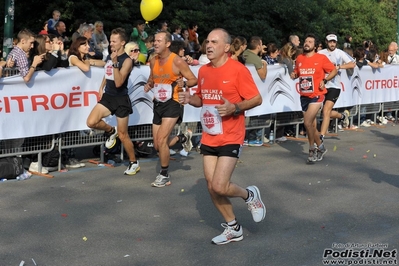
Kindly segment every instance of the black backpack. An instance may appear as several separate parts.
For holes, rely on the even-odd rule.
[[[4,158],[0,158],[0,179],[14,179],[18,176],[22,174],[24,171],[23,165],[23,161],[21,157],[8,157]]]

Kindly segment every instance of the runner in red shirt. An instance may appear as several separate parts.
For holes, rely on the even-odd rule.
[[[228,57],[230,49],[231,37],[224,29],[216,29],[209,33],[206,42],[206,49],[207,57],[211,62],[201,67],[198,74],[198,90],[194,95],[190,96],[189,92],[179,92],[179,100],[181,104],[188,103],[197,107],[202,107],[201,118],[203,133],[201,141],[201,153],[203,157],[204,173],[213,203],[226,221],[222,225],[225,229],[223,233],[213,238],[211,243],[219,245],[226,244],[233,241],[239,241],[243,239],[242,227],[237,222],[229,197],[240,197],[245,200],[255,222],[261,222],[265,217],[266,209],[261,199],[259,189],[255,186],[250,186],[245,189],[231,182],[231,177],[241,152],[245,131],[245,117],[243,111],[247,110],[261,104],[262,99],[249,71],[244,65]]]
[[[304,124],[308,136],[309,144],[309,151],[308,162],[321,161],[327,150],[321,142],[319,134],[317,130],[316,116],[322,105],[325,98],[324,96],[327,92],[325,84],[337,74],[337,70],[328,58],[324,55],[316,53],[317,46],[316,45],[318,42],[314,34],[308,34],[305,39],[305,42],[303,48],[303,53],[297,57],[294,70],[291,75],[291,78],[299,78],[299,87],[301,104],[304,115]],[[314,146],[315,142],[317,146],[317,150]],[[325,75],[329,72],[328,76]]]

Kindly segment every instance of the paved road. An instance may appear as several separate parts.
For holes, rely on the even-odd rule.
[[[288,141],[268,147],[246,147],[235,171],[233,181],[243,186],[257,184],[268,209],[266,219],[260,223],[254,223],[242,199],[232,199],[238,221],[244,226],[244,241],[216,247],[210,243],[211,238],[222,232],[221,217],[211,203],[203,176],[201,156],[194,151],[186,158],[177,157],[170,164],[173,185],[163,188],[149,187],[160,167],[157,159],[141,159],[141,172],[135,176],[123,176],[124,166],[110,168],[91,165],[64,173],[56,173],[54,178],[35,177],[25,181],[7,181],[0,184],[1,195],[0,200],[0,266],[19,265],[22,260],[28,265],[35,265],[32,258],[38,266],[147,265],[227,265],[315,266],[323,265],[322,257],[325,249],[331,249],[334,243],[376,244],[386,244],[383,249],[389,251],[399,247],[399,187],[398,164],[399,127],[389,124],[385,127],[372,127],[357,131],[340,132],[338,136],[326,138],[326,145],[329,150],[324,160],[313,165],[305,165],[307,146],[303,141]],[[344,250],[334,247],[334,252]]]

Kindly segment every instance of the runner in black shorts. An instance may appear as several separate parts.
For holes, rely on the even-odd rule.
[[[144,91],[148,92],[152,91],[154,98],[154,105],[153,109],[154,113],[152,130],[154,143],[154,147],[158,152],[161,166],[161,170],[154,181],[150,185],[154,187],[164,187],[170,185],[170,176],[168,172],[170,156],[170,152],[169,148],[178,142],[182,143],[183,147],[187,152],[191,150],[192,146],[191,139],[192,131],[187,131],[177,136],[170,136],[174,126],[182,121],[183,111],[183,106],[178,101],[178,92],[193,86],[197,85],[197,79],[185,61],[178,55],[170,51],[171,39],[171,34],[166,31],[161,31],[155,34],[154,47],[155,56],[150,61],[150,67],[151,71],[147,83],[144,87]]]
[[[229,144],[222,146],[214,147],[208,146],[204,144],[201,144],[201,154],[205,156],[207,155],[219,157],[224,156],[236,158],[239,158],[241,154],[242,148],[242,146],[238,144]]]
[[[339,97],[341,90],[340,77],[339,73],[324,86],[327,88],[327,93],[322,112],[323,112],[323,119],[320,132],[320,136],[322,143],[324,140],[324,136],[326,135],[331,118],[337,118],[343,121],[343,127],[348,127],[349,123],[349,111],[345,110],[342,114],[332,109]],[[326,44],[327,48],[320,51],[318,53],[326,55],[329,59],[335,66],[338,71],[342,69],[353,69],[355,66],[355,60],[345,52],[337,48],[337,36],[334,34],[328,34],[326,37]]]
[[[153,124],[160,125],[162,124],[162,118],[165,117],[178,117],[177,124],[180,124],[182,120],[184,111],[184,106],[173,100],[170,100],[166,102],[158,102],[154,99],[154,110]]]
[[[129,56],[125,53],[124,49],[127,39],[125,31],[120,27],[111,31],[110,44],[112,52],[107,58],[107,62],[104,68],[106,72],[99,90],[99,95],[101,99],[93,109],[87,119],[87,126],[95,129],[104,130],[108,138],[105,144],[107,148],[112,148],[116,143],[116,138],[119,137],[129,158],[129,165],[124,174],[129,175],[135,175],[140,169],[139,163],[136,159],[133,144],[128,134],[128,124],[129,116],[133,111],[127,88],[128,80],[133,67],[133,63]],[[116,115],[117,127],[112,127],[102,119],[110,115]]]

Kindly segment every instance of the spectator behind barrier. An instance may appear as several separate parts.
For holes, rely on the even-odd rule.
[[[94,27],[92,24],[83,24],[80,30],[81,34],[81,35],[87,38],[89,46],[89,51],[87,55],[90,59],[96,59],[101,60],[103,59],[103,55],[101,51],[96,50],[95,45],[92,39],[92,38]],[[104,63],[102,66],[103,66],[106,64]]]
[[[109,43],[107,37],[104,32],[103,29],[103,23],[100,21],[96,21],[94,25],[94,32],[92,35],[92,39],[96,52],[100,52],[103,54],[103,58],[101,59],[105,60],[109,53],[108,50]]]
[[[54,68],[59,67],[68,67],[67,56],[63,48],[63,42],[59,41],[55,36],[53,40],[51,40],[49,35],[38,35],[36,38],[36,45],[34,55],[40,55],[44,53],[43,62],[37,66],[36,70],[42,70],[49,71]],[[55,43],[52,41],[55,40]]]
[[[86,55],[88,54],[89,50],[89,46],[88,41],[86,37],[80,36],[72,43],[70,48],[69,51],[69,56],[68,58],[69,66],[77,66],[80,70],[84,72],[88,72],[90,70],[90,66],[100,66],[97,64],[104,61],[100,60],[87,59]]]
[[[29,65],[28,59],[27,57],[32,49],[35,42],[34,35],[31,31],[27,29],[22,29],[18,34],[18,43],[14,48],[9,54],[7,58],[7,67],[16,66],[25,83],[29,82],[36,68],[43,60],[44,54],[34,56],[31,64]]]
[[[138,59],[140,52],[140,50],[138,44],[135,42],[130,42],[126,44],[124,49],[126,54],[133,60],[134,65],[135,65],[139,64]]]
[[[56,29],[56,25],[59,21],[61,14],[58,10],[54,10],[52,13],[52,18],[49,19],[47,23],[47,29],[48,33],[55,34],[56,34],[57,30]]]

